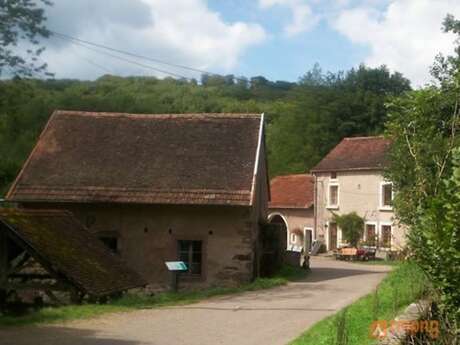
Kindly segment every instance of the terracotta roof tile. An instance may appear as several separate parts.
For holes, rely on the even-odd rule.
[[[311,171],[312,172],[342,171],[349,170],[364,170],[383,169],[385,166],[386,158],[386,154],[391,143],[390,140],[380,136],[376,136],[372,137],[367,137],[345,138],[320,161]]]
[[[135,272],[127,267],[118,256],[110,252],[100,240],[83,227],[70,212],[55,210],[0,209],[0,222],[5,225],[1,228],[12,232],[35,251],[44,260],[51,266],[56,273],[64,277],[73,284],[91,295],[100,296],[146,285],[145,281]]]
[[[12,201],[94,202],[151,203],[246,205],[251,203],[252,182],[261,121],[261,114],[134,114],[55,111],[41,135],[35,148],[6,198]]]
[[[270,184],[271,194],[271,201],[269,205],[270,208],[309,208],[313,206],[314,198],[314,179],[312,175],[306,174],[297,174],[293,175],[278,176],[272,179]]]

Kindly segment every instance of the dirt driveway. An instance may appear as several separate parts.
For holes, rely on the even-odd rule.
[[[196,345],[213,345],[286,344],[316,322],[340,309],[360,297],[372,291],[390,269],[383,266],[362,265],[335,261],[323,258],[313,258],[312,263],[312,272],[305,281],[292,283],[285,286],[268,290],[214,298],[192,305],[137,311],[103,316],[97,319],[76,321],[48,326],[16,328],[0,330],[0,345],[7,345]]]

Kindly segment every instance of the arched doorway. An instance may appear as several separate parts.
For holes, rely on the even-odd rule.
[[[280,214],[273,214],[268,217],[268,222],[263,227],[261,233],[261,249],[260,272],[261,277],[269,277],[276,273],[283,264],[287,246],[287,240],[288,226],[284,217]]]
[[[274,224],[278,225],[280,233],[279,240],[279,245],[281,250],[284,251],[287,249],[288,237],[289,232],[288,225],[286,218],[281,214],[277,213],[276,213],[269,215],[268,219],[270,224]]]

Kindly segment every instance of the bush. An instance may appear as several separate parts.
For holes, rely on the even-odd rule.
[[[355,212],[351,212],[351,213],[343,215],[334,214],[334,220],[341,229],[344,238],[352,247],[357,247],[358,243],[362,237],[363,233],[364,225],[364,219]]]
[[[460,319],[460,220],[460,149],[455,149],[453,155],[453,172],[452,177],[444,181],[445,187],[442,192],[430,199],[429,207],[421,210],[416,222],[409,235],[410,245],[416,261],[430,277],[433,284],[440,292],[440,307],[456,318]]]

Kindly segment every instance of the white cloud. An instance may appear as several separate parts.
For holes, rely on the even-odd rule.
[[[460,2],[456,0],[392,0],[383,11],[369,5],[356,7],[342,10],[337,17],[331,20],[333,27],[353,42],[370,46],[370,55],[366,58],[365,63],[371,66],[386,64],[390,69],[400,71],[413,82],[413,86],[420,86],[430,81],[429,68],[438,53],[449,54],[453,52],[454,44],[454,35],[443,33],[441,29],[441,23],[448,12],[460,18]]]
[[[89,0],[60,0],[47,10],[50,28],[82,39],[133,52],[177,64],[212,70],[229,71],[237,65],[240,58],[249,47],[260,43],[267,37],[264,30],[259,24],[242,22],[225,22],[218,13],[208,9],[205,0],[111,0],[110,2]],[[133,66],[108,57],[101,56],[93,51],[52,38],[43,56],[49,65],[49,70],[56,73],[56,77],[94,78],[106,72],[89,63],[94,62],[109,70],[122,75],[148,73],[140,67]],[[190,72],[177,69],[173,71],[190,77]],[[169,66],[155,65],[159,68],[171,70]],[[145,61],[141,63],[151,64]],[[196,73],[192,76],[197,77]]]
[[[262,9],[266,9],[270,8],[274,6],[284,6],[288,7],[291,12],[292,16],[292,22],[284,27],[284,31],[286,35],[291,36],[307,31],[313,28],[319,21],[319,16],[315,15],[312,10],[310,6],[303,0],[259,0],[259,5]]]

